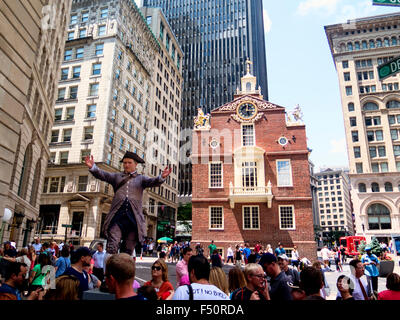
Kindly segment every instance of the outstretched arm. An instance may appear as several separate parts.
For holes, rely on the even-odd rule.
[[[156,187],[161,185],[169,175],[171,173],[172,169],[167,167],[163,170],[162,174],[157,177],[153,178],[151,178],[143,176],[142,186],[143,188]]]
[[[114,174],[100,169],[97,167],[95,163],[92,154],[91,156],[87,156],[85,159],[85,163],[88,167],[90,172],[92,173],[94,177],[100,180],[105,181],[113,185],[115,183]]]

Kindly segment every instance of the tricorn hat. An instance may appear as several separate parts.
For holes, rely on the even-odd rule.
[[[126,158],[133,159],[135,162],[140,163],[145,163],[145,161],[135,153],[128,151],[126,151],[125,155],[123,157],[120,162],[124,162],[122,161]]]

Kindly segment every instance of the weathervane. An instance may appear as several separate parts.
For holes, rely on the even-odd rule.
[[[250,66],[252,63],[249,59],[248,57],[246,61],[247,62],[245,62],[247,66],[247,74],[250,74]]]

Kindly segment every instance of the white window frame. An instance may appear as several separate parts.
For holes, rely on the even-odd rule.
[[[241,163],[241,169],[240,167],[241,173],[241,185],[243,189],[253,189],[257,188],[260,184],[259,183],[259,173],[260,175],[259,169],[259,165],[258,161],[253,161],[255,160],[248,161],[245,159],[243,159]],[[254,186],[245,186],[244,182],[243,180],[245,176],[243,174],[243,168],[253,168],[255,169],[255,173]],[[254,162],[255,164],[254,168],[253,166],[243,167],[243,163],[245,163],[246,162]]]
[[[249,205],[251,206],[246,205],[244,206],[242,206],[242,229],[245,230],[260,230],[261,221],[260,220],[260,207],[257,205]],[[244,219],[244,209],[247,208],[253,208],[256,207],[258,208],[258,228],[254,228],[252,223],[253,213],[252,209],[249,211],[251,212],[250,221],[251,227],[249,228],[245,228]]]
[[[252,147],[256,146],[256,141],[255,128],[254,123],[242,123],[241,126],[241,143],[242,147]],[[243,139],[243,126],[252,126],[253,128],[253,144],[251,145],[247,145],[245,146],[243,142],[244,142]]]
[[[208,174],[209,188],[223,188],[223,162],[221,161],[210,161],[208,167]],[[211,183],[211,165],[214,164],[221,164],[221,184],[218,186],[212,186]]]
[[[209,206],[209,230],[224,230],[224,207],[222,206]],[[211,225],[211,218],[212,208],[221,208],[222,220],[222,226],[217,228],[212,228]]]
[[[293,177],[291,161],[290,159],[277,159],[276,162],[276,167],[277,185],[279,187],[293,187]],[[280,184],[279,174],[278,167],[278,162],[288,161],[289,163],[290,184],[286,185]]]
[[[296,230],[295,210],[294,205],[280,205],[278,206],[279,214],[279,226],[280,230]],[[281,212],[281,208],[287,208],[285,207],[290,207],[292,208],[293,222],[293,227],[291,228],[282,228]]]

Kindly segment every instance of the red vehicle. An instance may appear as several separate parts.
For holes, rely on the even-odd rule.
[[[358,246],[361,242],[362,241],[366,242],[366,238],[363,236],[347,236],[345,237],[340,237],[339,240],[341,246],[342,244],[345,249],[345,255],[348,256],[357,256],[360,254],[357,250]]]

